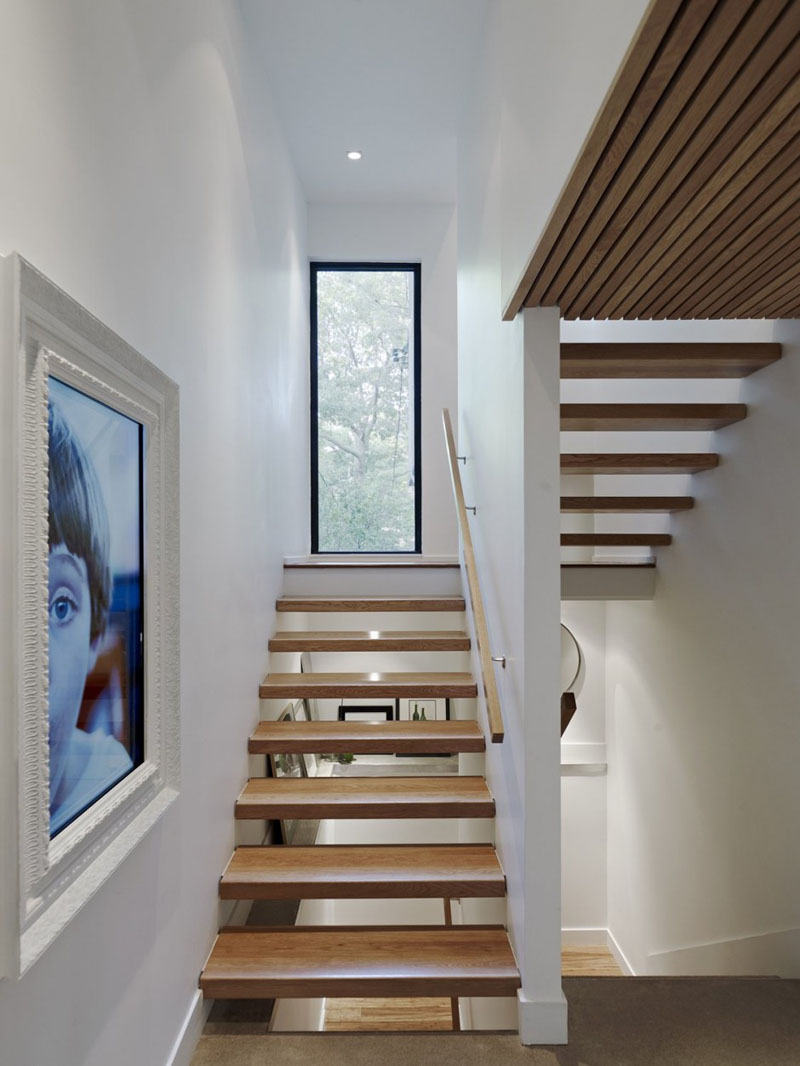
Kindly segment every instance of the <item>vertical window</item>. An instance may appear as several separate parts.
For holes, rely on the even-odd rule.
[[[343,264],[315,263],[311,265],[311,539],[313,552],[421,552],[420,443],[420,264]]]

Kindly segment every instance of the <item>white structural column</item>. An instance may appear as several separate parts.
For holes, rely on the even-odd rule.
[[[558,1044],[567,1042],[567,1005],[561,987],[560,931],[561,927],[559,662],[560,574],[559,522],[560,500],[559,463],[559,344],[560,317],[558,308],[536,308],[523,311],[524,379],[524,609],[525,701],[524,724],[525,749],[524,802],[524,958],[519,959],[524,983],[519,995],[520,1038],[524,1044]]]

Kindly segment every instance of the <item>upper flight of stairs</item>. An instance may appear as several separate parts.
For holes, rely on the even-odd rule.
[[[521,978],[503,926],[450,925],[450,899],[504,897],[505,877],[492,844],[394,844],[389,840],[380,844],[292,846],[238,846],[219,882],[222,900],[359,899],[440,899],[446,902],[444,923],[423,926],[233,927],[221,930],[199,981],[205,996],[215,998],[442,996],[515,996]],[[474,699],[478,687],[470,674],[449,672],[382,673],[368,670],[370,652],[463,653],[470,647],[463,630],[341,630],[342,613],[363,617],[375,612],[463,612],[463,597],[286,597],[277,602],[280,613],[333,615],[337,629],[279,630],[269,639],[272,653],[314,652],[344,654],[348,665],[356,656],[363,673],[269,673],[259,688],[263,699],[425,696]],[[251,777],[234,805],[237,821],[310,818],[419,819],[470,818],[490,824],[495,812],[494,800],[483,776],[452,774],[441,776]],[[349,753],[356,755],[445,755],[462,753],[477,757],[486,749],[483,731],[475,720],[444,721],[260,721],[249,738],[250,755]]]
[[[586,379],[706,379],[743,378],[781,359],[780,343],[565,343],[561,345],[561,376],[563,380]],[[561,430],[571,432],[669,432],[722,430],[746,417],[748,408],[743,403],[572,403],[561,403]],[[648,452],[561,452],[561,475],[639,475],[696,474],[717,467],[720,458],[716,453]],[[561,512],[566,515],[657,514],[692,510],[694,497],[649,495],[597,495],[561,496]],[[670,533],[618,533],[605,530],[589,532],[562,532],[561,545],[567,548],[611,548],[668,546],[673,541]]]

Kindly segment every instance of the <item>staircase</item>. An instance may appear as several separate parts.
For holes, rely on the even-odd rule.
[[[227,927],[219,933],[199,981],[204,996],[212,998],[409,997],[514,996],[521,984],[518,969],[503,925],[451,925],[450,899],[504,897],[505,878],[492,844],[400,844],[387,840],[379,844],[262,845],[238,847],[219,881],[221,900],[442,899],[444,903],[441,924],[401,925]],[[446,654],[468,650],[471,642],[463,630],[425,628],[420,621],[465,610],[461,596],[356,597],[303,595],[280,598],[277,612],[304,625],[306,614],[315,617],[313,630],[280,628],[269,640],[271,653],[341,653],[362,672],[269,673],[259,688],[262,700],[405,699],[412,697],[473,701],[478,691],[475,679],[465,672],[381,672],[368,670],[376,652]],[[236,820],[319,819],[479,819],[490,824],[496,809],[485,779],[480,775],[393,776],[256,777],[249,780],[235,804]],[[327,754],[422,756],[461,754],[479,758],[486,744],[478,723],[472,720],[372,722],[327,720],[295,721],[261,721],[249,740],[250,755]],[[382,616],[414,616],[413,628],[343,629],[343,617],[362,625]],[[416,566],[408,581],[420,580]],[[458,1025],[457,1004],[453,1009],[454,1028]],[[332,628],[319,628],[328,617]]]
[[[773,343],[565,343],[561,345],[561,380],[723,379],[743,378],[777,361],[781,356],[781,345]],[[678,442],[682,433],[696,431],[722,431],[748,415],[745,403],[575,403],[561,403],[561,432],[675,432]],[[720,463],[718,453],[625,451],[579,452],[561,451],[561,472],[563,476],[668,475],[694,475],[714,468]],[[640,495],[564,495],[561,500],[562,515],[617,515],[672,514],[691,510],[696,502],[692,495],[654,495],[649,493]],[[612,532],[602,529],[589,532],[562,531],[561,548],[644,548],[667,547],[672,543],[672,532]]]

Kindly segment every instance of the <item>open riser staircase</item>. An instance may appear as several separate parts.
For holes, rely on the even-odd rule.
[[[269,643],[271,669],[259,688],[265,713],[248,742],[251,759],[295,753],[356,757],[346,776],[285,777],[257,776],[249,780],[235,803],[236,822],[263,830],[264,823],[296,819],[334,819],[337,843],[240,845],[219,881],[222,901],[334,900],[341,914],[357,916],[344,924],[222,928],[199,981],[206,998],[443,997],[453,1002],[453,1027],[459,1027],[458,997],[515,997],[521,979],[503,924],[454,924],[450,900],[492,900],[504,913],[505,878],[493,845],[494,799],[480,771],[486,738],[475,717],[477,682],[469,671],[470,640],[465,631],[459,566],[341,567],[286,565],[286,594],[277,604],[277,624]],[[451,721],[338,721],[339,704],[388,703],[411,698],[450,700]],[[316,702],[319,718],[311,721],[276,721],[286,704],[302,699]],[[423,924],[391,920],[411,900],[426,914]],[[436,767],[455,754],[461,772],[419,773],[425,758]],[[345,594],[348,587],[379,587],[382,573],[385,597]],[[380,761],[392,773],[381,775]]]
[[[781,359],[781,345],[773,343],[561,343],[562,402],[561,406],[562,544],[567,565],[601,561],[651,565],[649,551],[673,543],[672,516],[693,511],[696,497],[684,491],[665,491],[659,485],[700,475],[717,467],[721,458],[714,447],[699,451],[692,445],[736,424],[747,416],[746,403],[707,401],[715,392],[730,400],[730,379],[742,379]],[[675,442],[669,450],[650,450],[653,433]],[[655,395],[680,402],[630,402],[645,389],[651,398]],[[623,487],[626,480],[645,490],[630,492]],[[597,493],[598,478],[611,491]],[[587,394],[593,402],[572,402]],[[579,443],[583,437],[591,443],[584,449]],[[604,402],[597,402],[599,382]],[[602,442],[612,439],[614,451]],[[651,385],[660,380],[656,392]]]
[[[272,667],[258,689],[266,711],[249,740],[249,756],[263,760],[264,773],[249,780],[234,805],[238,825],[258,827],[258,839],[267,839],[263,827],[282,820],[332,820],[337,825],[385,827],[331,843],[241,845],[219,881],[222,901],[306,900],[365,901],[358,921],[318,925],[226,926],[218,936],[199,982],[207,998],[447,997],[453,1004],[453,1027],[459,1027],[459,997],[514,997],[521,977],[503,924],[453,924],[451,900],[503,900],[506,880],[492,844],[495,803],[479,764],[487,737],[475,719],[478,681],[470,671],[470,639],[465,630],[461,567],[424,561],[335,563],[319,559],[286,565],[286,593],[276,604],[277,625],[269,643]],[[715,379],[745,376],[781,358],[779,345],[564,344],[561,353],[563,379]],[[723,431],[748,413],[742,403],[566,403],[561,406],[562,433]],[[561,474],[581,476],[699,474],[718,465],[717,453],[677,448],[673,451],[563,451]],[[446,412],[444,422],[462,538],[464,569],[472,605],[492,741],[503,741],[502,727],[452,429]],[[584,491],[562,495],[561,511],[568,518],[690,513],[696,500],[687,493],[598,494]],[[416,700],[450,701],[450,721],[352,721],[337,713],[340,704]],[[671,533],[618,531],[562,532],[563,548],[627,548],[669,545]],[[356,775],[274,776],[267,773],[270,758],[294,754],[355,759]],[[381,900],[442,901],[440,918],[420,924],[390,922],[392,908],[379,906],[380,921],[362,921]],[[431,758],[458,755],[460,773],[393,773],[357,760],[383,756],[385,766],[404,757]],[[286,704],[305,699],[319,710],[309,721],[277,720]],[[425,825],[451,825],[444,839],[433,839]],[[561,702],[562,732],[576,709]],[[485,833],[458,835],[464,826],[485,825]]]

